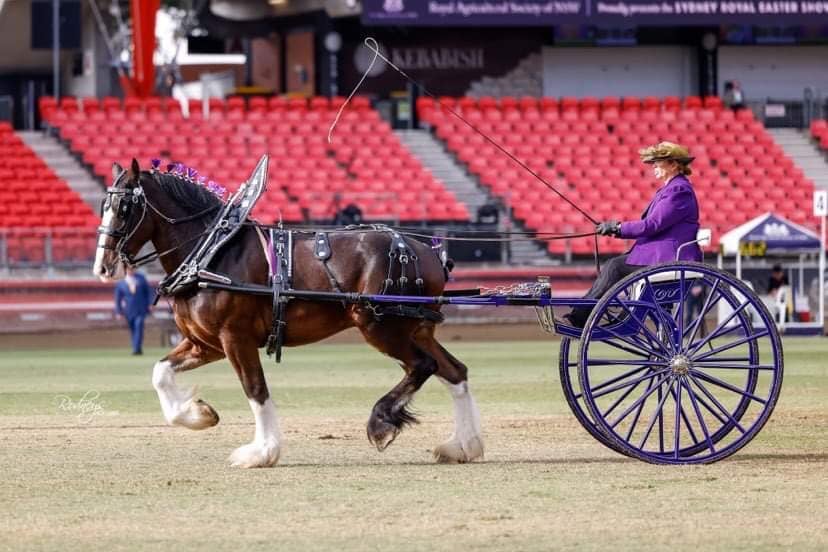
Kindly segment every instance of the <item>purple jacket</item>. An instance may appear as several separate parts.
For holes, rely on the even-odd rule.
[[[620,228],[620,237],[626,239],[636,239],[635,243],[629,254],[626,263],[630,265],[651,265],[676,260],[676,253],[680,245],[695,240],[699,229],[699,212],[698,203],[691,184],[685,176],[677,175],[657,191],[642,220],[623,222]],[[698,244],[686,246],[681,251],[680,260],[702,261],[702,254]]]

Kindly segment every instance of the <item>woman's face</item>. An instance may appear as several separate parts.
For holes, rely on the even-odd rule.
[[[659,160],[654,162],[653,167],[653,173],[655,178],[660,181],[666,180],[677,173],[677,168],[678,164],[674,161],[670,160]]]

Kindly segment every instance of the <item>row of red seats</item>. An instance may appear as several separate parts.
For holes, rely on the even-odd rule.
[[[124,111],[85,113],[58,110],[51,115],[50,123],[70,133],[81,132],[92,123],[102,134],[115,136],[123,133],[117,124],[127,124],[138,134],[197,134],[204,132],[223,134],[287,134],[298,130],[313,129],[322,132],[321,136],[325,137],[337,114],[336,110],[308,111],[297,110],[281,112],[240,112],[233,116],[216,111],[205,118],[201,112],[196,112],[187,117],[179,112],[169,113],[128,113]],[[352,127],[364,128],[370,131],[371,127],[387,125],[376,111],[349,111],[342,115],[337,125],[338,133],[346,134],[353,131]]]
[[[80,112],[89,115],[100,112],[111,114],[121,111],[127,113],[162,113],[168,115],[182,111],[180,102],[172,98],[149,97],[145,99],[129,97],[122,100],[115,97],[106,97],[100,100],[94,97],[87,97],[80,99],[73,97],[62,97],[59,102],[53,97],[44,96],[39,98],[38,105],[42,117],[48,121],[58,110],[67,114]],[[301,111],[318,111],[337,110],[346,102],[344,97],[315,97],[311,98],[274,96],[270,97],[256,96],[246,99],[242,97],[231,97],[226,100],[219,98],[208,98],[206,107],[210,113],[236,112]],[[355,96],[349,104],[349,109],[357,111],[368,111],[372,108],[367,97]],[[189,99],[187,103],[188,112],[192,114],[203,110],[204,102],[199,99]]]
[[[828,121],[822,119],[812,121],[810,128],[812,137],[817,141],[822,149],[828,150]]]
[[[313,182],[321,182],[327,187],[329,196],[354,193],[360,196],[355,201],[369,217],[387,214],[391,205],[377,208],[368,194],[375,192],[395,193],[412,186],[434,193],[436,203],[449,206],[426,211],[425,216],[439,216],[441,220],[467,220],[469,216],[464,206],[405,149],[388,124],[381,120],[377,112],[364,110],[367,100],[361,98],[355,104],[361,111],[349,111],[343,115],[330,144],[326,140],[328,129],[335,116],[336,101],[314,100],[301,105],[294,101],[285,112],[266,112],[263,119],[250,121],[254,111],[244,111],[238,121],[228,119],[192,121],[166,121],[155,125],[142,121],[128,133],[117,132],[100,135],[95,121],[104,115],[84,112],[63,113],[59,108],[53,115],[52,122],[60,129],[61,135],[82,158],[104,180],[109,179],[112,160],[128,161],[129,157],[174,159],[195,167],[222,185],[245,180],[251,168],[249,161],[268,151],[274,158],[269,182],[282,193],[264,201],[262,212],[272,214],[276,198],[297,202],[301,209],[313,216],[323,209],[302,195]],[[420,210],[394,204],[393,208],[403,216]],[[112,109],[106,116],[126,112]],[[137,119],[141,114],[134,110],[129,116]],[[291,208],[291,216],[300,212]]]
[[[64,226],[83,227],[91,227],[97,225],[97,218],[93,212],[68,185],[57,177],[54,173],[14,132],[9,123],[0,123],[0,180],[4,184],[0,191],[0,228],[19,227],[60,227]]]
[[[642,97],[606,97],[602,98],[592,97],[544,97],[540,98],[528,96],[519,98],[506,96],[499,99],[484,96],[479,98],[467,97],[458,98],[448,97],[433,98],[429,97],[420,97],[417,102],[417,111],[426,111],[430,109],[467,109],[478,108],[484,110],[501,110],[516,109],[527,110],[540,109],[545,111],[558,110],[566,111],[571,110],[585,111],[600,109],[613,109],[625,111],[657,111],[662,109],[672,111],[683,109],[709,109],[720,110],[724,107],[721,98],[714,96],[701,97],[695,96],[687,96],[683,100],[675,95],[662,98],[652,96]]]
[[[489,134],[528,164],[555,187],[574,199],[585,210],[601,218],[637,218],[657,187],[653,181],[651,167],[641,164],[636,152],[640,147],[672,136],[686,144],[697,158],[692,176],[702,208],[702,225],[714,227],[714,239],[737,224],[769,209],[800,223],[810,224],[809,205],[813,186],[748,110],[735,114],[724,110],[714,119],[714,110],[696,108],[653,114],[647,122],[641,117],[627,121],[607,121],[591,112],[572,110],[564,122],[557,113],[549,118],[531,106],[521,112],[512,106],[483,108],[474,106],[457,107],[489,128]],[[451,115],[424,107],[424,113],[436,134],[482,183],[511,206],[516,217],[532,230],[565,231],[589,230],[589,224],[581,214],[491,146],[485,138]],[[572,252],[587,254],[592,248],[592,239],[572,240]],[[627,245],[617,240],[602,240],[605,252],[622,251]],[[550,251],[560,253],[564,245],[560,242],[551,242]],[[656,122],[669,113],[669,120],[661,127]],[[682,131],[685,125],[693,127],[690,132]]]

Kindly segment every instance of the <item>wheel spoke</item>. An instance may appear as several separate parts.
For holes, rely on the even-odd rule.
[[[699,442],[691,425],[689,419],[683,406],[680,406],[679,408],[681,415],[681,417],[689,433],[694,445],[699,443]],[[680,391],[681,388],[681,378],[679,378],[679,382],[677,386]],[[675,391],[674,394],[674,400],[677,399]]]
[[[704,362],[696,364],[694,360],[694,366],[697,368],[729,369],[734,370],[775,370],[777,366],[771,365],[748,364],[746,365],[710,362]]]
[[[645,276],[645,286],[649,289],[653,303],[653,310],[661,321],[661,325],[671,334],[673,329],[669,323],[672,319],[672,317],[667,315],[657,300],[655,292],[649,279],[649,277]],[[666,343],[669,347],[672,354],[676,353],[675,347],[673,346],[672,339],[668,339]]]
[[[665,450],[664,443],[664,423],[663,408],[658,411],[658,417],[657,415],[658,423],[659,445],[659,452],[663,454]],[[658,392],[658,398],[660,402],[662,400],[662,396],[666,401],[667,394],[662,391],[660,386]],[[669,385],[672,386],[672,382],[669,382]]]
[[[696,395],[697,402],[706,408],[721,424],[726,425],[728,422],[727,418],[723,416],[718,410],[712,408],[700,395]]]
[[[749,393],[713,376],[706,374],[695,369],[691,368],[690,373],[703,380],[709,383],[751,399],[764,405],[767,401],[753,394]]]
[[[648,345],[639,341],[635,335],[627,336],[623,336],[610,328],[602,327],[601,330],[608,332],[614,337],[633,347],[637,347],[641,349],[641,356],[649,358],[650,355],[654,355],[658,356],[666,361],[667,359],[665,356],[653,350],[649,351],[649,352],[645,349]],[[617,344],[610,343],[610,345],[614,346]]]
[[[640,397],[629,406],[627,408],[624,412],[621,413],[614,423],[610,424],[610,427],[614,429],[614,428],[640,404],[646,400],[660,385],[662,383],[667,380],[670,376],[666,376],[660,379],[656,385],[649,389]]]
[[[602,413],[602,417],[605,419],[614,411],[616,407],[624,401],[644,380],[639,380],[636,384],[626,391],[618,398],[615,401],[606,411]],[[648,382],[652,382],[651,378]]]
[[[623,307],[629,314],[639,325],[639,327],[644,333],[652,347],[659,347],[661,351],[663,351],[664,355],[653,351],[653,353],[666,359],[666,355],[671,355],[671,352],[667,350],[667,349],[658,337],[651,332],[649,328],[646,327],[646,323],[638,318],[626,305],[622,304]]]
[[[600,397],[614,392],[647,379],[651,379],[665,373],[671,369],[666,368],[656,372],[651,372],[638,377],[632,380],[624,382],[603,390],[598,393],[591,393],[594,398]]]
[[[705,422],[694,393],[685,379],[683,377],[680,384],[684,386],[690,399],[706,441],[711,452],[711,453],[715,453],[714,445],[710,436],[709,431]]]
[[[602,340],[602,343],[605,343],[613,347],[631,354],[645,358],[650,358],[652,355],[652,353],[648,353],[641,349],[634,349],[614,342],[610,339]],[[602,328],[605,330],[607,328]]]
[[[713,355],[733,348],[738,346],[761,338],[767,336],[770,332],[766,329],[759,332],[743,337],[711,350],[704,353],[695,358],[691,359],[695,362],[706,359]]]
[[[692,326],[692,330],[690,337],[687,341],[688,345],[692,343],[699,328],[704,322],[704,320],[709,311],[721,299],[722,295],[720,292],[714,303],[711,303],[712,298],[718,291],[718,286],[721,280],[716,279],[710,293],[706,299],[698,319],[696,320]],[[682,339],[684,339],[685,335],[682,335]],[[686,331],[690,329],[689,327]]]
[[[638,423],[639,419],[647,400],[646,399],[638,405],[636,413],[632,421],[624,441],[629,442],[632,434],[634,430]],[[645,393],[650,391],[653,387],[653,380],[649,380],[646,388]]]
[[[719,334],[724,335],[729,332],[738,327],[737,325],[724,332],[721,331],[734,317],[746,307],[750,304],[746,302],[740,305],[722,322],[706,337],[692,345],[692,349],[688,351],[688,356],[695,355],[702,346],[716,337],[719,337]]]
[[[679,302],[677,310],[677,319],[676,324],[678,329],[677,336],[683,336],[684,330],[684,314],[686,298],[686,293],[689,293],[690,287],[685,293],[685,272],[682,268],[680,272],[679,287]],[[681,351],[683,343],[683,337],[678,344],[678,350]],[[680,387],[679,392],[680,394]]]
[[[650,367],[645,366],[641,366],[641,367],[631,370],[613,378],[596,386],[591,389],[592,391],[596,391],[606,387],[615,383],[623,379],[649,368]],[[579,398],[583,397],[584,393],[582,392],[575,395],[575,398]]]
[[[661,417],[662,409],[666,400],[670,395],[670,393],[663,393],[658,404],[657,405],[655,410],[651,416],[644,435],[638,447],[639,449],[643,450],[648,439],[657,420]],[[662,437],[661,452],[664,452],[663,447],[663,432],[661,432]],[[672,388],[672,381],[668,381],[668,385]],[[661,382],[658,387],[660,390],[661,386]],[[665,381],[669,379],[665,377]]]
[[[681,416],[683,412],[681,408],[681,386],[679,382],[677,390],[674,390],[672,384],[670,390],[671,394],[673,394],[676,407],[675,412],[674,435],[674,458],[677,459],[680,446],[681,420]]]
[[[590,366],[666,366],[668,362],[664,361],[643,360],[633,359],[604,359],[588,359],[587,363]]]
[[[692,375],[688,374],[689,378],[703,393],[726,417],[730,422],[745,435],[746,431],[724,406],[719,402],[711,392]],[[709,406],[704,403],[703,403],[709,410]],[[723,423],[723,421],[719,418]]]

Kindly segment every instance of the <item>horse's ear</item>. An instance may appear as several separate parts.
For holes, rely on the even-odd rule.
[[[119,163],[115,162],[117,163],[113,163],[112,169],[112,173],[113,181],[118,179],[117,178],[123,173],[124,169]]]
[[[133,175],[133,176],[138,177],[140,174],[140,168],[137,159],[133,158],[131,164],[131,171]]]

